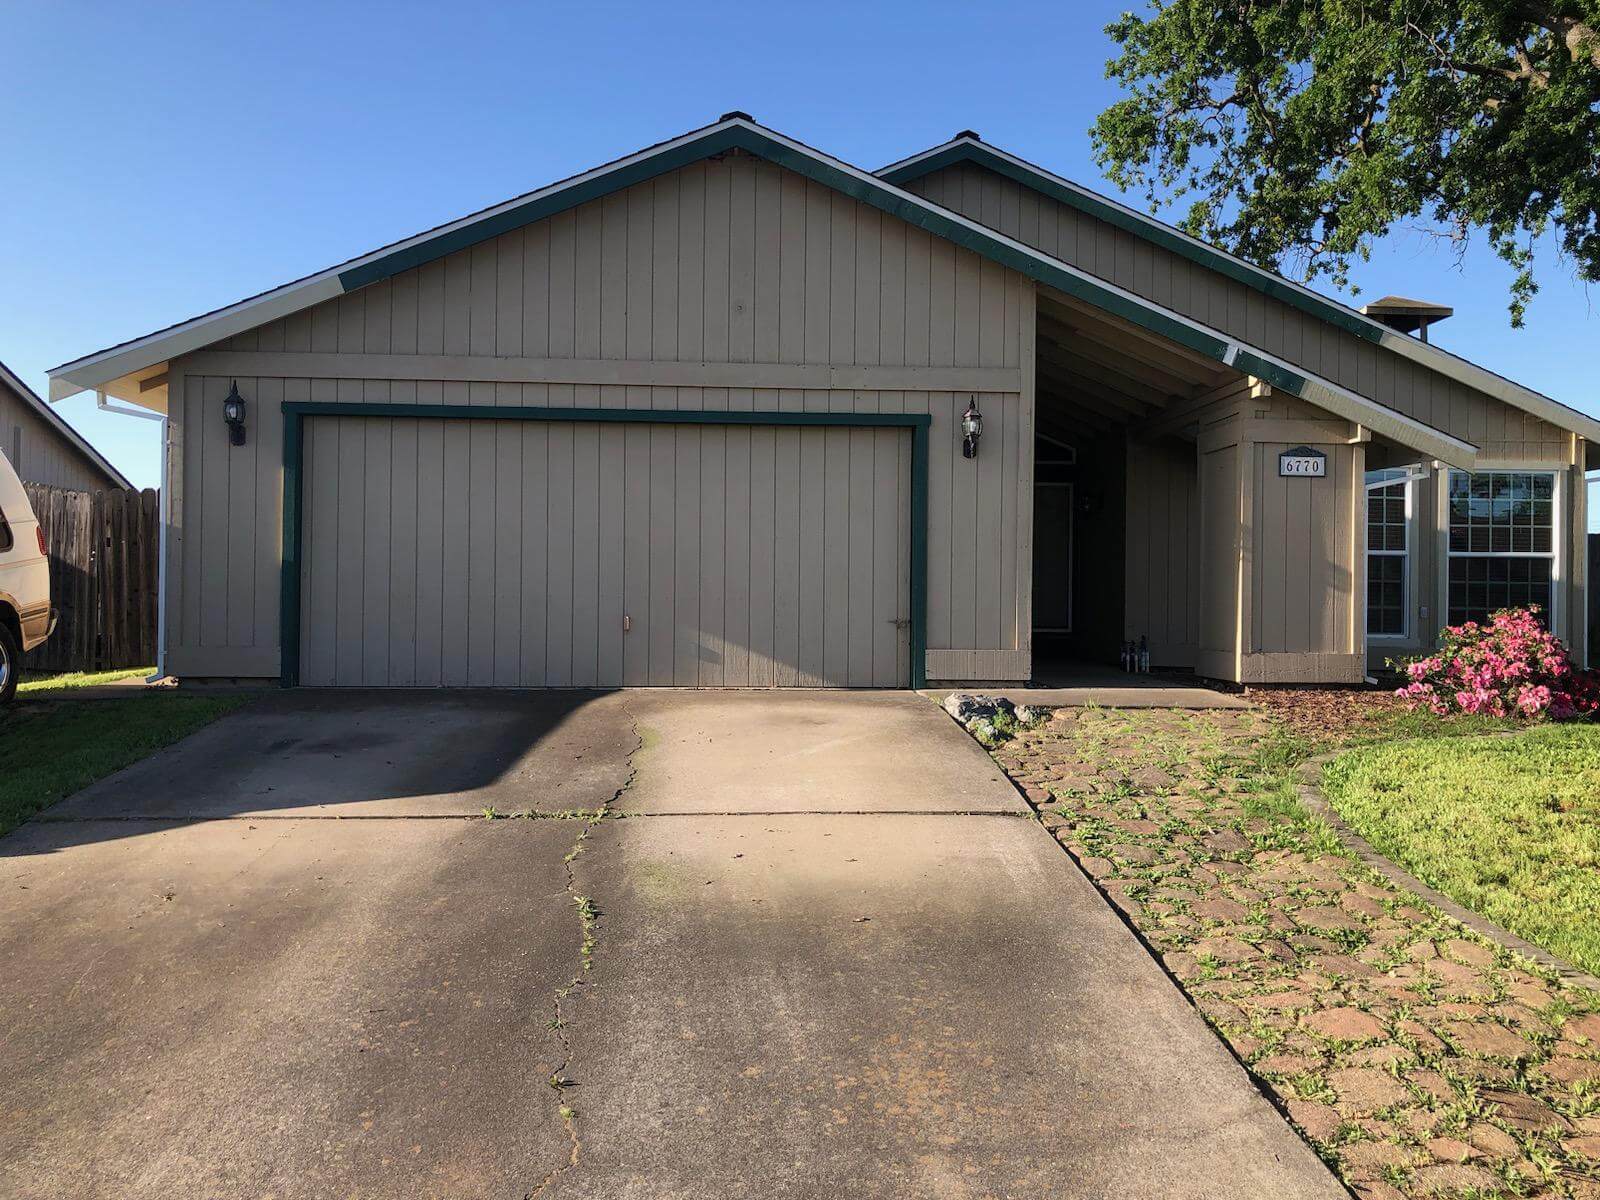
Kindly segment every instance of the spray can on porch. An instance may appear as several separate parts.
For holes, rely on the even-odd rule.
[[[1139,640],[1137,655],[1137,669],[1139,673],[1150,673],[1150,656],[1147,636],[1142,634]]]

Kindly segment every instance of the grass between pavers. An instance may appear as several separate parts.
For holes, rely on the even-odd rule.
[[[1300,807],[1294,787],[1300,763],[1343,739],[1376,741],[1394,713],[1357,721],[1277,720],[1259,711],[1211,713],[1070,711],[994,750],[996,759],[1026,791],[1040,818],[1157,955],[1204,1016],[1361,1200],[1398,1200],[1428,1196],[1600,1198],[1600,999],[1466,930],[1347,855],[1329,829]]]
[[[43,674],[24,674],[18,682],[17,691],[19,695],[34,695],[58,691],[67,691],[116,683],[133,678],[146,678],[153,673],[154,667],[145,667],[94,672],[70,672]]]
[[[1323,790],[1340,815],[1380,852],[1465,906],[1591,973],[1600,973],[1600,726],[1548,724],[1511,737],[1414,741],[1355,750],[1327,764]]]
[[[197,696],[163,693],[138,695],[125,700],[38,702],[13,706],[0,714],[0,836],[50,805],[180,739],[249,702],[250,697],[239,695]]]

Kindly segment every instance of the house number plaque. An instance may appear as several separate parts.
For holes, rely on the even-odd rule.
[[[1321,478],[1326,475],[1327,456],[1324,452],[1302,445],[1287,450],[1279,454],[1279,477]]]

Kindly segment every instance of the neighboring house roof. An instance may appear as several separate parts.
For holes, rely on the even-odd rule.
[[[102,471],[116,488],[130,489],[134,486],[79,433],[4,364],[0,361],[0,384],[12,391],[78,451],[88,459],[92,465]]]
[[[966,162],[986,168],[1077,210],[1144,239],[1375,344],[1589,440],[1600,440],[1600,421],[1445,350],[1398,331],[1365,314],[1209,244],[1147,214],[1096,193],[1017,156],[985,143],[972,131],[964,131],[949,141],[884,167],[876,174],[889,182],[903,185],[946,167]]]
[[[132,381],[143,373],[151,390],[167,360],[392,276],[586,202],[715,155],[742,150],[832,188],[1068,294],[1317,405],[1431,456],[1467,468],[1475,462],[1477,447],[1369,399],[1215,328],[1137,295],[858,168],[754,122],[747,114],[731,113],[708,126],[202,316],[59,366],[51,371],[53,400],[87,389],[103,389],[149,407],[152,403]],[[1571,429],[1573,418],[1588,422],[1600,441],[1600,424],[1557,405],[1567,419],[1558,422]]]

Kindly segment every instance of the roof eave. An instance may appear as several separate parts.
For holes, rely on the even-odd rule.
[[[22,401],[63,436],[116,486],[125,489],[133,489],[132,483],[99,452],[91,443],[4,364],[0,361],[0,381],[21,397]]]
[[[161,362],[316,303],[365,286],[528,223],[715,154],[736,150],[747,151],[895,216],[1024,275],[1230,366],[1243,354],[1279,372],[1278,386],[1295,394],[1318,390],[1342,408],[1368,414],[1371,429],[1387,423],[1441,448],[1435,456],[1467,466],[1477,449],[1276,358],[1271,354],[1102,279],[878,177],[740,116],[729,118],[612,163],[180,325],[58,367],[50,374],[75,388],[104,387]]]
[[[1151,216],[1093,192],[1028,161],[972,137],[959,137],[881,168],[876,175],[899,186],[951,165],[967,161],[983,166],[1206,266],[1372,343],[1592,441],[1600,439],[1600,421],[1437,346],[1407,336],[1350,307],[1221,250]]]

